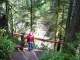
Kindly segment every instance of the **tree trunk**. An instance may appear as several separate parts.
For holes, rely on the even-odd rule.
[[[2,6],[0,8],[2,9],[0,12],[0,28],[2,28],[8,30],[8,23],[7,16],[5,12],[3,10],[5,10]],[[6,5],[7,5],[6,1],[5,1],[1,2],[0,3],[2,5],[4,2],[6,7],[6,12],[7,10],[7,6]]]
[[[74,0],[72,11],[71,15],[69,19],[70,19],[69,22],[66,23],[69,23],[67,29],[66,33],[67,33],[66,37],[67,35],[67,40],[75,40],[76,36],[76,33],[80,32],[80,0]]]
[[[69,28],[71,16],[72,13],[73,3],[74,0],[70,0],[68,12],[68,15],[66,23],[66,27],[65,36],[66,34],[65,39],[68,40],[68,36],[69,32],[70,28],[69,30],[70,26]]]
[[[9,9],[9,5],[7,4],[9,4],[8,0],[5,1],[6,5],[6,22],[7,24],[6,29],[8,33],[8,19]]]
[[[71,4],[72,2],[74,3],[70,6],[69,10],[70,8],[69,13],[70,11],[69,15],[70,14],[68,17],[68,20],[66,24],[67,24],[66,28],[67,30],[66,29],[66,34],[65,38],[66,36],[65,42],[67,45],[67,47],[64,48],[67,48],[68,47],[69,50],[68,50],[71,54],[71,52],[74,53],[75,53],[75,50],[74,50],[78,44],[78,40],[76,40],[76,33],[80,32],[80,0],[73,0],[75,1],[71,0]],[[76,42],[76,43],[75,44],[75,42]]]

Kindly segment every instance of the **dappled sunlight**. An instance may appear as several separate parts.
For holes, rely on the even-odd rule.
[[[80,0],[0,0],[0,60],[80,60]]]

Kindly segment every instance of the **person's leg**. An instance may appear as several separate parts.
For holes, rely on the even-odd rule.
[[[32,44],[32,50],[33,50],[35,45],[34,44],[33,42]]]
[[[31,50],[33,50],[35,46],[35,44],[33,43],[31,43]]]
[[[34,46],[34,43],[28,43],[28,49],[29,51],[33,50]]]
[[[31,43],[31,51],[33,48],[33,43]]]
[[[28,50],[31,51],[32,49],[32,43],[28,43]]]
[[[28,43],[28,49],[30,52],[30,43]]]

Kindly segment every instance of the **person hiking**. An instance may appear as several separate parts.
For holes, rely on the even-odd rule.
[[[26,37],[28,45],[28,49],[29,51],[33,50],[34,46],[34,36],[33,32],[31,32],[27,35],[27,39]]]

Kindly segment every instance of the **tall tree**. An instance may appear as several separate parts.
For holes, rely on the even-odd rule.
[[[8,21],[7,17],[8,9],[8,3],[7,5],[8,1],[6,0],[1,0],[0,3],[0,28],[6,28],[4,29],[9,30],[7,29],[8,27]],[[3,7],[3,3],[5,5],[6,9]],[[6,13],[5,14],[5,12],[6,12]]]
[[[67,30],[66,30],[66,40],[65,41],[66,41],[67,45],[68,46],[69,50],[71,52],[73,53],[75,48],[77,46],[78,43],[77,43],[77,40],[76,40],[76,33],[80,32],[80,0],[72,0],[69,2],[73,4],[70,4],[70,8],[69,8],[70,9],[69,12],[70,12],[69,14],[71,15],[68,16],[68,19],[69,21],[66,23],[67,24],[67,27],[66,28]],[[73,2],[73,3],[72,3]],[[70,11],[71,11],[71,12]],[[76,43],[75,42],[76,42]],[[77,44],[76,43],[77,43]],[[74,46],[73,46],[74,45]],[[71,51],[70,50],[71,50]]]
[[[80,0],[74,0],[73,5],[73,6],[69,8],[73,8],[72,9],[71,13],[72,12],[70,17],[68,17],[70,20],[71,21],[67,23],[69,23],[67,29],[66,27],[67,31],[67,32],[66,36],[69,38],[66,40],[75,40],[76,36],[76,33],[79,32],[80,32],[80,11],[79,13],[80,7]],[[69,9],[69,11],[70,11],[70,10]]]
[[[68,12],[68,15],[66,23],[66,32],[65,30],[66,36],[66,41],[68,37],[69,29],[70,21],[72,12],[73,4],[73,0],[70,0]]]

